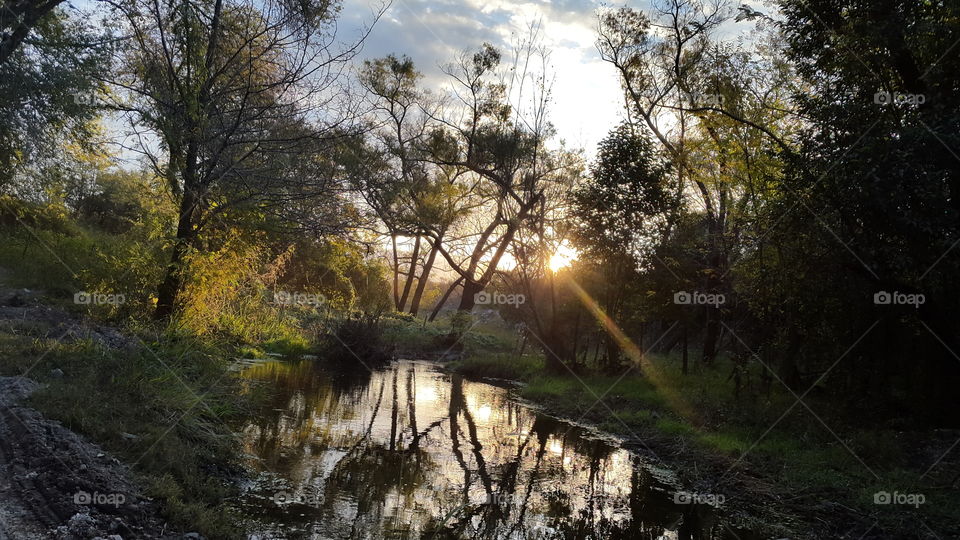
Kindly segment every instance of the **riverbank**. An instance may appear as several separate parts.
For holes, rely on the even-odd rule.
[[[951,430],[914,432],[900,428],[857,428],[811,396],[803,399],[812,412],[797,404],[789,393],[772,390],[766,394],[744,384],[739,396],[734,395],[732,383],[727,380],[733,366],[722,360],[710,368],[697,367],[687,377],[680,373],[678,358],[649,355],[639,370],[633,369],[616,376],[591,374],[543,375],[542,361],[534,357],[515,358],[500,354],[470,357],[448,364],[448,369],[472,378],[512,379],[516,384],[515,396],[541,408],[547,414],[585,424],[623,439],[627,447],[677,472],[686,486],[699,493],[725,497],[724,509],[737,522],[775,537],[810,538],[926,538],[933,532],[943,539],[960,536],[960,501],[955,487],[960,470],[957,458],[948,455],[960,434]],[[882,504],[883,493],[922,494],[925,502],[916,506]]]
[[[237,472],[235,461],[238,446],[230,423],[242,415],[244,402],[226,369],[225,356],[197,341],[152,333],[148,328],[118,330],[84,318],[27,289],[0,290],[0,377],[25,391],[16,393],[17,403],[6,404],[1,467],[5,472],[6,507],[27,536],[10,533],[12,537],[88,538],[117,534],[124,538],[180,538],[189,532],[209,538],[235,538],[238,534],[237,520],[222,502],[237,492],[228,479]],[[85,504],[84,494],[90,494],[91,504]]]

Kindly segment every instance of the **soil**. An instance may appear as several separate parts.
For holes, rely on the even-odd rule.
[[[0,540],[46,538],[67,540],[101,538],[181,538],[167,529],[158,515],[157,505],[142,496],[136,485],[132,482],[127,468],[99,447],[20,402],[39,387],[38,383],[23,377],[1,377],[0,382]]]
[[[26,377],[0,377],[0,540],[53,539],[60,540],[201,538],[195,533],[182,534],[168,527],[160,516],[158,505],[144,496],[134,481],[130,469],[98,446],[27,405],[24,400],[42,385]],[[11,327],[21,324],[39,324],[46,328],[50,337],[64,341],[91,339],[111,348],[135,347],[136,343],[115,329],[97,326],[80,320],[61,310],[39,304],[31,291],[0,289],[0,326]]]

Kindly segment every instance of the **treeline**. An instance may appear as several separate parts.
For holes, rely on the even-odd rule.
[[[569,239],[581,254],[572,269],[557,276],[556,301],[527,302],[546,323],[539,339],[559,361],[621,371],[624,361],[641,362],[644,351],[678,351],[685,372],[690,361],[709,366],[723,353],[733,362],[732,380],[754,375],[756,394],[787,388],[799,397],[813,391],[880,423],[907,415],[954,426],[958,367],[957,292],[950,277],[958,271],[957,154],[958,82],[952,45],[960,36],[957,6],[937,2],[780,2],[776,19],[741,6],[736,14],[721,2],[658,2],[650,13],[625,8],[600,14],[599,52],[620,77],[627,105],[627,120],[602,142],[589,175],[570,192]],[[756,20],[761,34],[749,45],[714,39],[732,20]],[[510,273],[514,283],[525,283],[524,267]]]
[[[240,334],[255,334],[268,320],[252,318],[267,290],[323,295],[372,318],[391,310],[434,320],[444,308],[459,311],[452,335],[469,330],[475,308],[496,308],[559,373],[591,369],[620,372],[650,351],[677,352],[682,371],[731,361],[738,378],[757,374],[757,393],[785,387],[799,396],[815,390],[877,419],[909,414],[938,423],[954,422],[952,390],[960,380],[960,329],[951,315],[959,299],[951,277],[959,270],[960,178],[957,54],[958,6],[945,2],[780,1],[770,14],[718,0],[659,0],[647,11],[625,8],[599,11],[597,48],[624,88],[625,110],[590,161],[561,143],[549,119],[552,84],[550,53],[536,24],[504,51],[488,45],[453,58],[444,68],[450,91],[429,92],[414,62],[401,54],[360,62],[355,58],[366,33],[344,46],[335,45],[336,4],[218,0],[148,4],[132,0],[97,5],[103,24],[89,23],[52,3],[6,2],[3,8],[24,16],[4,20],[0,65],[0,181],[5,225],[29,226],[19,233],[25,247],[37,238],[61,251],[71,233],[52,226],[57,208],[120,243],[84,260],[102,273],[66,266],[61,287],[130,290],[129,314],[151,311],[158,320],[220,321]],[[723,39],[737,23],[755,27],[750,40]],[[567,268],[550,261],[566,250],[577,255]],[[136,172],[114,166],[121,160],[137,162]]]

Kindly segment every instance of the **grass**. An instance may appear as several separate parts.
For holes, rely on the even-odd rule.
[[[515,338],[513,333],[502,325],[487,321],[474,321],[468,324],[470,330],[452,344],[449,339],[452,329],[452,317],[440,318],[433,322],[407,314],[394,313],[383,318],[383,341],[392,344],[400,354],[416,355],[421,354],[433,354],[463,351],[465,358],[477,358],[489,355],[498,356],[499,360],[489,362],[489,366],[499,363],[506,365],[512,362],[508,353],[512,350]],[[530,376],[528,372],[521,372],[525,376]]]
[[[27,298],[76,316],[121,328],[125,334],[140,336],[132,350],[112,350],[90,341],[53,340],[59,317],[5,321],[0,331],[0,375],[26,375],[46,385],[29,399],[34,408],[104,447],[131,467],[146,495],[158,500],[170,524],[214,538],[235,538],[243,535],[237,524],[242,521],[223,504],[237,489],[225,478],[238,467],[239,445],[233,430],[257,396],[242,392],[227,370],[228,359],[235,356],[298,355],[310,349],[303,320],[265,305],[258,296],[256,252],[217,253],[198,261],[199,275],[187,283],[182,297],[191,309],[168,326],[160,328],[145,318],[154,308],[153,296],[167,260],[162,223],[169,222],[154,215],[142,216],[125,233],[111,234],[79,223],[63,208],[55,204],[35,205],[0,196],[0,261],[11,261],[0,269],[0,286],[30,289]],[[80,291],[122,294],[126,301],[112,305],[75,305],[74,294]]]
[[[532,377],[543,369],[543,360],[540,356],[527,354],[521,357],[508,353],[495,353],[481,356],[469,355],[462,359],[451,362],[448,367],[452,370],[472,378],[485,378],[502,379],[518,381],[528,379]]]
[[[813,507],[828,499],[859,510],[896,531],[904,515],[873,504],[874,492],[912,489],[927,495],[928,504],[910,510],[933,522],[956,523],[960,517],[960,495],[954,490],[938,488],[934,481],[916,482],[925,471],[917,469],[911,448],[912,436],[885,429],[859,427],[832,413],[830,405],[810,398],[804,400],[841,437],[842,443],[811,414],[802,407],[794,407],[785,417],[780,418],[795,400],[785,391],[765,395],[745,387],[737,399],[727,378],[733,365],[720,358],[712,368],[695,367],[688,376],[681,374],[677,357],[649,355],[644,360],[643,377],[634,372],[621,378],[602,374],[548,375],[537,369],[518,369],[511,355],[488,354],[453,365],[462,374],[516,373],[512,378],[527,383],[518,393],[559,416],[590,421],[603,430],[628,438],[635,436],[681,440],[679,459],[701,460],[707,455],[724,470],[734,464],[760,474],[772,487],[791,500],[807,500]],[[861,460],[882,477],[877,481]],[[537,360],[531,358],[529,366],[538,366]],[[602,395],[605,406],[595,404]]]
[[[90,341],[59,342],[43,336],[48,330],[43,325],[26,323],[0,330],[0,374],[8,376],[24,374],[47,385],[30,397],[30,405],[74,431],[84,434],[130,465],[148,495],[158,500],[170,524],[214,538],[237,538],[239,520],[222,504],[235,490],[213,471],[223,471],[236,463],[237,445],[229,426],[242,415],[243,407],[231,378],[224,376],[226,354],[184,339],[151,342],[148,350],[136,352],[107,350]],[[64,376],[53,376],[54,369],[62,370]]]

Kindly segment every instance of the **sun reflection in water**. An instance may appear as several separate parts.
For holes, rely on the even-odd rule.
[[[448,516],[445,527],[458,527],[466,538],[524,538],[542,524],[559,532],[572,526],[590,532],[592,538],[608,538],[612,529],[621,531],[615,538],[652,538],[670,532],[679,518],[668,490],[649,475],[637,477],[634,457],[614,444],[588,437],[580,428],[538,414],[510,400],[507,390],[441,374],[428,364],[403,360],[343,388],[317,366],[290,364],[263,366],[244,374],[277,389],[277,396],[244,430],[247,454],[255,457],[249,466],[262,476],[241,507],[257,524],[262,537],[303,538],[342,538],[355,537],[411,539],[430,537],[438,521]],[[315,493],[316,504],[282,508],[270,501],[276,492]],[[642,499],[643,515],[634,516],[634,498]],[[513,506],[516,512],[499,512]]]

